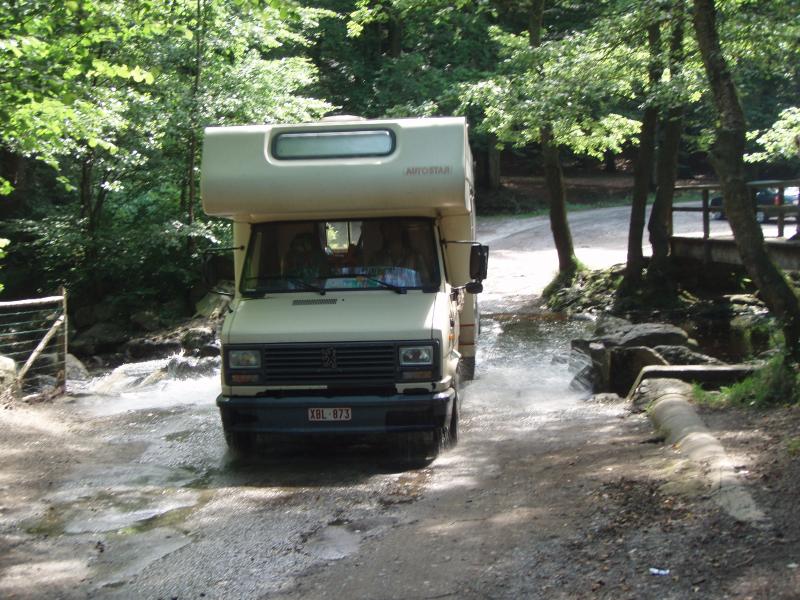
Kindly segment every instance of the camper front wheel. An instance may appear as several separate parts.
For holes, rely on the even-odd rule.
[[[228,429],[224,429],[224,434],[227,445],[233,451],[237,453],[243,453],[251,450],[254,448],[256,439],[256,434],[252,432],[233,431]]]
[[[457,393],[453,401],[452,413],[448,431],[447,430],[446,441],[447,446],[452,447],[456,446],[459,440],[459,398]]]
[[[475,357],[462,357],[459,362],[459,367],[458,367],[461,379],[464,381],[473,381],[475,374],[475,368],[476,366]]]

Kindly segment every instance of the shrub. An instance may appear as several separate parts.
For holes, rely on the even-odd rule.
[[[728,402],[732,404],[759,407],[800,403],[800,376],[797,364],[791,362],[785,355],[779,354],[769,360],[763,368],[743,381],[723,390]]]

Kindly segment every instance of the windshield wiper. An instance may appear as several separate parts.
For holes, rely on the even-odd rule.
[[[259,281],[280,280],[284,280],[300,286],[305,290],[317,292],[321,295],[325,295],[327,291],[323,288],[312,284],[300,277],[280,275],[268,275],[266,276],[253,276],[244,278],[245,282],[253,280]],[[254,290],[249,290],[243,293],[254,294],[264,293],[270,291],[275,292],[276,290],[270,290],[258,288]],[[278,290],[279,292],[292,291],[294,290]]]
[[[348,278],[360,278],[377,284],[385,288],[390,289],[399,294],[406,294],[407,290],[405,287],[399,286],[367,275],[362,273],[353,273],[351,274],[347,274],[331,275],[325,278],[327,279]]]
[[[389,283],[380,279],[375,278],[367,276],[361,276],[367,280],[378,284],[385,288],[390,289],[394,291],[399,294],[406,294],[408,290],[404,287]]]

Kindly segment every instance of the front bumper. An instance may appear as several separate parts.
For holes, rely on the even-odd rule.
[[[229,431],[271,433],[295,433],[299,434],[326,433],[336,434],[377,433],[432,430],[444,426],[450,420],[455,390],[449,389],[442,392],[410,395],[398,394],[385,396],[375,395],[354,395],[330,397],[310,396],[286,397],[264,397],[218,396],[217,401],[224,428]],[[352,416],[350,421],[309,421],[308,408],[339,408],[350,407]]]

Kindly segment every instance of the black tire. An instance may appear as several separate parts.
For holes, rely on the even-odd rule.
[[[475,357],[465,357],[460,359],[458,367],[458,372],[462,381],[470,381],[474,380],[475,374]]]
[[[224,429],[224,434],[226,442],[230,450],[238,454],[244,454],[254,449],[256,440],[256,434],[252,432],[247,432],[235,431]]]
[[[396,440],[398,444],[398,457],[400,461],[405,468],[420,468],[428,465],[437,457],[441,446],[441,442],[444,428],[438,428],[432,431],[414,432],[404,432],[396,434]]]
[[[725,220],[725,217],[724,212],[720,211],[718,212],[711,212],[711,214],[710,215],[712,219],[717,220]]]
[[[459,440],[459,422],[460,418],[459,397],[457,393],[453,401],[452,413],[448,431],[447,442],[449,447],[453,447],[457,445]]]

